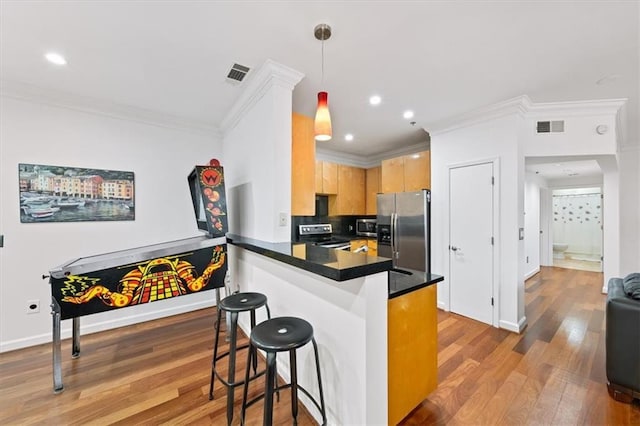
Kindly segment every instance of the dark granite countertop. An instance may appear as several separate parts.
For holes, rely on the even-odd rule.
[[[427,286],[432,285],[444,280],[443,276],[407,269],[391,269],[389,272],[389,299],[403,295]]]
[[[315,246],[311,244],[290,242],[274,243],[228,234],[227,239],[228,243],[254,252],[336,281],[344,281],[378,273],[388,271],[392,268],[392,259],[373,256],[369,256],[364,253],[358,253]]]

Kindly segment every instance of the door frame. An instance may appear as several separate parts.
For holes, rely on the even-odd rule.
[[[445,257],[445,266],[451,278],[450,246],[451,230],[450,193],[451,189],[450,174],[452,169],[463,167],[479,165],[488,163],[492,164],[494,181],[493,188],[493,236],[494,240],[491,290],[493,295],[494,304],[492,310],[492,327],[499,327],[500,299],[500,279],[501,273],[500,264],[501,254],[500,203],[500,157],[489,157],[491,158],[478,159],[447,164],[446,182],[447,188],[446,198],[447,240],[447,254]],[[442,308],[447,311],[451,311],[451,282],[449,282],[446,291],[448,294],[447,300]]]

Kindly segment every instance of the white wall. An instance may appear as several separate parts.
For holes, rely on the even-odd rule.
[[[533,173],[528,172],[525,174],[524,203],[524,208],[525,238],[524,242],[525,246],[525,279],[529,278],[539,271],[541,262],[540,255],[541,234],[540,233],[541,228],[540,215],[540,191],[546,181]]]
[[[186,177],[196,164],[207,164],[212,157],[221,158],[221,142],[214,131],[188,131],[184,128],[148,124],[120,117],[110,116],[6,96],[0,98],[0,233],[4,235],[4,247],[0,249],[0,352],[51,341],[50,291],[49,282],[40,278],[51,269],[72,259],[200,235],[196,229]],[[135,175],[136,217],[133,222],[20,223],[19,208],[18,163],[28,163],[132,171]],[[213,305],[213,291],[84,317],[81,321],[81,333],[93,332]],[[26,301],[40,300],[40,313],[26,314]],[[70,321],[63,321],[63,337],[70,336]]]
[[[230,233],[272,242],[290,241],[291,185],[292,87],[302,78],[302,74],[268,60],[258,71],[238,102],[243,107],[238,107],[239,115],[224,135],[225,180],[228,199],[229,221]],[[280,213],[287,217],[284,225],[280,221]]]
[[[497,243],[495,254],[498,258],[498,268],[494,271],[497,287],[494,291],[494,297],[498,302],[498,321],[501,327],[517,330],[524,320],[524,307],[519,307],[519,292],[523,292],[523,277],[519,275],[520,255],[523,251],[523,242],[518,240],[518,231],[523,225],[523,204],[518,201],[523,188],[519,186],[521,170],[517,137],[520,120],[516,115],[495,118],[446,131],[441,133],[433,132],[431,140],[432,190],[432,268],[434,272],[445,276],[445,281],[439,284],[438,293],[438,305],[449,310],[449,282],[447,278],[450,272],[448,251],[449,241],[449,167],[458,164],[499,159],[499,170],[495,170],[497,188],[496,195],[499,199],[499,208],[494,214],[498,215],[499,227],[494,232]]]
[[[620,180],[619,185],[621,197],[620,202],[620,232],[621,236],[620,245],[620,269],[619,273],[621,277],[633,272],[640,272],[640,147],[635,150],[629,150],[620,153],[618,162],[620,170]]]

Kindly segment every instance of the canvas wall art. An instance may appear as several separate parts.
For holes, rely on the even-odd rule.
[[[20,216],[22,223],[52,222],[103,221],[126,221],[135,220],[134,172],[118,171],[47,165],[25,164],[20,163],[19,168]]]

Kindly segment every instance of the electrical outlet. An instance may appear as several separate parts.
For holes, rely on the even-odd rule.
[[[283,212],[280,212],[279,215],[279,226],[283,227],[286,226],[287,226],[287,214]]]
[[[38,300],[31,300],[27,301],[27,314],[32,314],[39,313],[40,311],[40,301]]]

